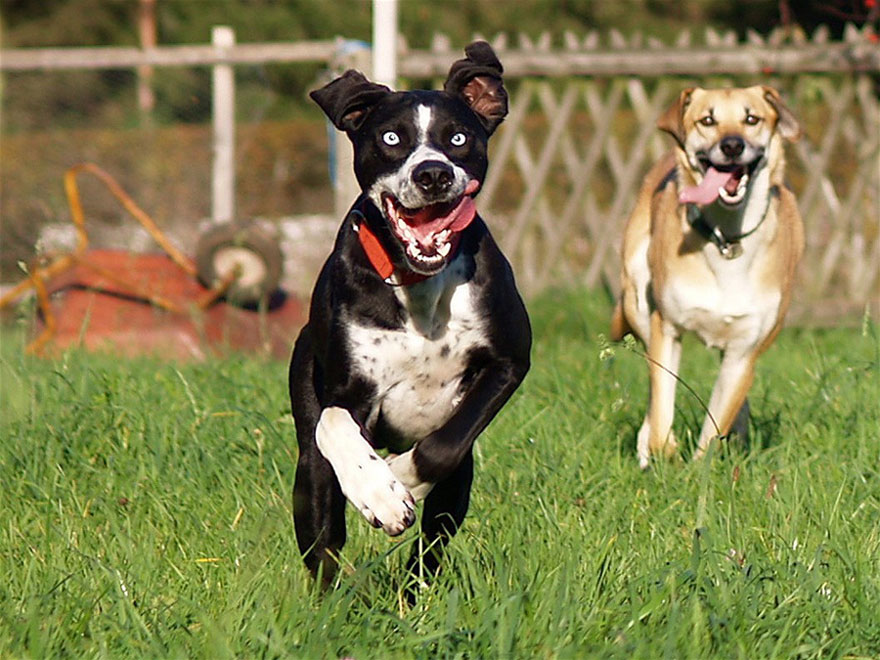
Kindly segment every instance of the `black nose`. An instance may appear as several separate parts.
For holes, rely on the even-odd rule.
[[[720,148],[723,154],[729,158],[734,158],[739,156],[743,153],[745,146],[744,140],[738,136],[727,136],[722,139],[720,143]]]
[[[412,178],[417,187],[426,194],[435,195],[442,193],[449,189],[453,182],[454,178],[454,174],[451,166],[440,161],[425,161],[416,166],[413,172]]]

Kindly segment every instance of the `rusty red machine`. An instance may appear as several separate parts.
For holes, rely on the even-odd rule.
[[[170,359],[200,359],[229,350],[258,351],[286,360],[298,328],[305,322],[305,306],[280,287],[283,259],[276,237],[256,223],[229,223],[212,226],[198,237],[194,259],[181,252],[108,173],[93,163],[80,163],[64,174],[64,185],[76,234],[76,247],[69,251],[43,254],[27,265],[27,276],[0,298],[0,310],[32,292],[36,295],[37,318],[27,351],[48,356],[73,345],[92,350],[106,350],[126,355],[151,354]],[[144,227],[162,251],[145,255],[125,250],[91,249],[76,177],[85,172],[97,177],[130,215]]]

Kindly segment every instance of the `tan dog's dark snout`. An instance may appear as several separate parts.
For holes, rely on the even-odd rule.
[[[719,147],[721,151],[728,159],[733,160],[739,157],[743,152],[745,148],[745,142],[742,137],[734,135],[723,137],[719,144]]]

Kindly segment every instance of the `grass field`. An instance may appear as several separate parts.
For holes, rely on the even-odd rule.
[[[660,463],[646,473],[638,469],[633,440],[645,406],[646,370],[635,351],[618,345],[614,357],[600,356],[609,310],[600,294],[566,292],[545,296],[530,306],[536,335],[532,370],[520,391],[477,443],[477,476],[470,515],[450,549],[446,570],[411,609],[404,604],[401,568],[415,536],[389,539],[349,509],[349,541],[343,558],[350,569],[334,591],[317,595],[301,565],[294,538],[290,499],[296,450],[286,391],[286,364],[239,357],[186,366],[69,352],[55,362],[22,357],[20,333],[6,331],[0,347],[0,572],[0,657],[385,658],[868,658],[880,656],[880,344],[876,325],[823,331],[787,330],[763,360],[752,392],[753,444],[747,452],[721,448],[709,461]],[[712,382],[715,357],[691,341],[685,348],[684,380],[704,399]],[[701,418],[700,402],[680,387],[676,430],[688,455]]]

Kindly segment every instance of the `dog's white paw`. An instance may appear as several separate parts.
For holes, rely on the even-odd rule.
[[[374,527],[381,528],[391,536],[397,536],[415,522],[415,500],[404,485],[395,477],[390,468],[376,453],[363,436],[361,427],[356,423],[347,410],[332,406],[323,411],[316,430],[316,442],[319,450],[332,466],[342,491],[347,498]]]
[[[415,522],[415,500],[403,484],[396,479],[384,461],[377,457],[367,461],[368,465],[363,467],[361,478],[349,485],[349,489],[345,494],[371,525],[384,531],[391,536],[398,536]]]
[[[650,422],[648,418],[646,417],[638,433],[637,440],[637,453],[639,460],[639,465],[642,470],[647,470],[650,466],[652,456],[660,456],[669,459],[677,457],[678,445],[674,432],[670,429],[665,436],[661,436],[659,440],[652,437]]]

